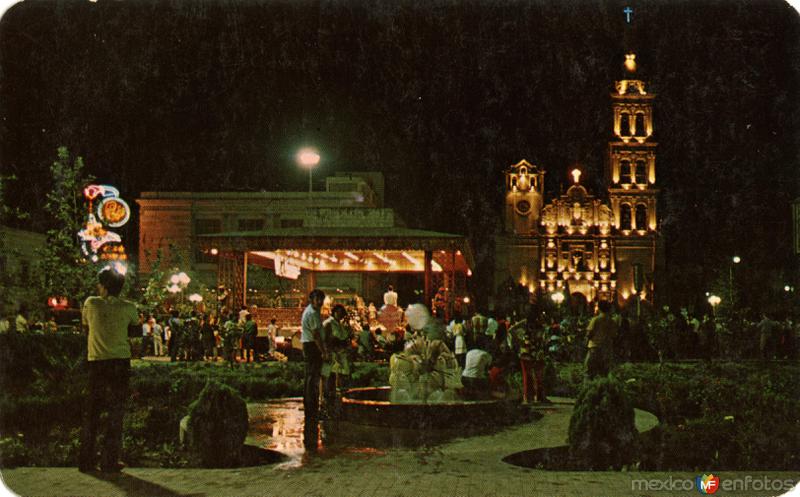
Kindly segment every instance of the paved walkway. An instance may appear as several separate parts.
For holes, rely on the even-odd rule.
[[[395,448],[367,450],[322,451],[315,456],[301,455],[296,463],[229,470],[127,468],[119,475],[109,476],[81,474],[74,468],[22,468],[3,470],[2,475],[6,486],[20,496],[136,496],[159,497],[196,496],[379,497],[462,497],[549,496],[583,495],[587,496],[698,495],[694,489],[678,492],[634,487],[634,478],[661,481],[695,479],[696,473],[553,472],[519,468],[502,462],[502,458],[512,453],[533,448],[562,445],[565,440],[572,405],[558,402],[551,406],[540,407],[544,415],[539,421],[507,428],[493,434],[453,440],[436,446],[416,449]],[[637,410],[637,427],[641,430],[652,428],[658,421],[650,414]],[[786,473],[750,473],[752,477],[763,478],[797,479],[797,475]],[[774,495],[775,492],[727,492],[723,495]],[[722,479],[738,476],[733,474],[721,474]]]

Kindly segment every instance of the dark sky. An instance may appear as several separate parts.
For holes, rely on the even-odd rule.
[[[789,201],[798,196],[800,33],[797,13],[782,1],[394,1],[76,1],[27,1],[16,6],[0,20],[0,167],[21,178],[8,200],[32,212],[34,228],[48,227],[37,204],[49,189],[48,168],[61,144],[84,157],[92,174],[119,188],[130,203],[144,190],[303,190],[306,178],[291,157],[301,144],[317,145],[324,157],[316,178],[341,170],[383,170],[389,183],[387,202],[415,227],[464,233],[471,238],[479,263],[475,281],[486,285],[490,273],[494,234],[499,230],[504,168],[524,158],[547,169],[547,190],[557,194],[575,163],[586,169],[583,178],[598,194],[611,130],[610,97],[613,79],[620,79],[625,50],[636,50],[642,76],[657,95],[655,118],[660,217],[674,291],[694,292],[727,270],[723,261],[740,252],[757,274],[779,278],[791,266]],[[633,6],[633,22],[627,26],[622,8]],[[134,230],[126,238],[135,243]]]

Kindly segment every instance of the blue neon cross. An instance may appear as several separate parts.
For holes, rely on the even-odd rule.
[[[630,23],[631,21],[631,14],[633,13],[633,9],[631,7],[627,6],[623,10],[623,11],[626,15],[626,19],[627,23]]]

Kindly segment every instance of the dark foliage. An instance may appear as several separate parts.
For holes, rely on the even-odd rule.
[[[673,363],[656,364],[650,363],[624,364],[616,367],[613,372],[623,383],[635,406],[656,414],[662,424],[643,436],[640,469],[655,470],[703,470],[711,467],[727,470],[797,470],[800,466],[800,459],[793,448],[800,445],[800,387],[796,380],[800,375],[800,367],[795,363],[766,363],[754,362]],[[558,379],[554,388],[564,395],[575,396],[583,383],[583,364],[560,364],[558,368]]]
[[[634,408],[622,384],[612,377],[603,377],[587,382],[578,394],[570,421],[568,435],[570,457],[577,466],[591,470],[619,469],[634,462],[638,455],[638,434],[634,422]]]
[[[0,333],[0,463],[5,467],[15,465],[66,466],[75,465],[86,381],[85,363],[86,349],[86,336],[66,334],[47,335]],[[290,362],[236,368],[232,370],[221,366],[202,363],[158,364],[140,363],[133,366],[130,388],[130,397],[124,421],[123,447],[125,460],[133,465],[151,465],[180,466],[188,463],[177,445],[179,420],[188,413],[189,405],[197,399],[207,382],[213,380],[228,386],[250,402],[263,401],[274,398],[302,395],[303,364]],[[378,386],[387,384],[388,370],[386,366],[359,363],[354,366],[352,386]]]
[[[204,467],[234,467],[240,463],[242,449],[248,430],[248,416],[245,401],[236,391],[215,381],[208,381],[197,399],[189,407],[188,435],[190,447]]]

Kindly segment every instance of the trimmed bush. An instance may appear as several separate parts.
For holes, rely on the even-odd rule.
[[[577,466],[592,470],[619,469],[632,463],[637,455],[638,435],[634,421],[634,408],[625,392],[622,384],[616,379],[604,377],[586,383],[578,395],[570,421],[568,441],[570,450],[570,457]]]
[[[208,381],[196,401],[190,404],[188,430],[190,447],[204,467],[233,467],[239,464],[243,445],[248,429],[248,419],[246,403],[238,393],[229,387],[214,381]]]

